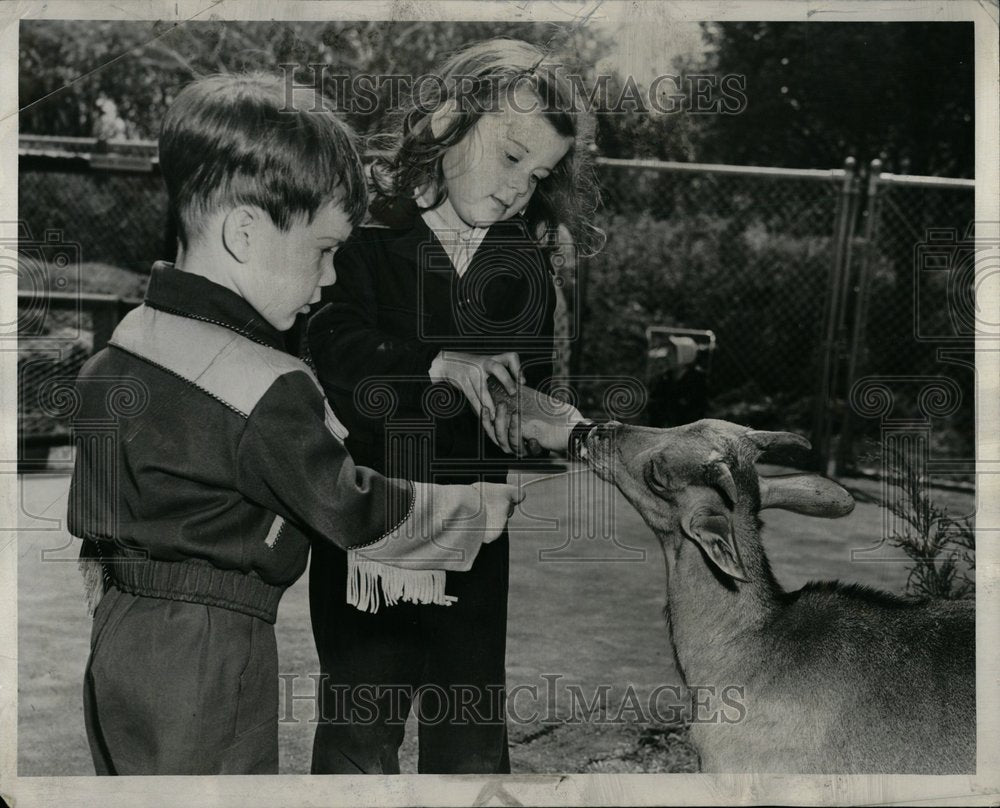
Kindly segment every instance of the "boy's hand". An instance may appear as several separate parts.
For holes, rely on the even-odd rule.
[[[526,454],[536,455],[545,449],[565,455],[570,434],[575,423],[586,420],[574,406],[533,389],[522,386],[517,389],[516,394],[511,394],[491,379],[489,385],[491,394],[497,405],[494,427],[500,447],[505,451],[522,456]]]
[[[525,496],[517,486],[485,482],[468,485],[438,485],[414,484],[417,500],[414,504],[415,515],[378,544],[357,549],[366,558],[406,569],[426,570],[430,569],[465,572],[471,568],[482,544],[490,543],[500,536],[516,506]]]
[[[485,529],[489,537],[483,539],[483,543],[490,543],[498,538],[516,509],[516,505],[524,500],[524,493],[518,486],[496,483],[481,482],[472,484],[473,488],[479,490],[483,498],[483,508],[485,515]]]
[[[434,382],[445,381],[463,393],[480,419],[487,434],[492,441],[503,448],[494,429],[495,405],[488,387],[488,380],[512,394],[516,391],[518,383],[525,382],[518,354],[513,352],[491,355],[482,355],[442,350],[434,360],[428,373]]]

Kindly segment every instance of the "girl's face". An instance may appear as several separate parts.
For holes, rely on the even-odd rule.
[[[519,90],[511,103],[503,102],[499,112],[483,114],[462,140],[445,152],[442,164],[448,199],[461,219],[470,226],[485,227],[514,216],[525,208],[539,182],[549,175],[573,144],[573,137],[560,135],[537,109],[538,101],[529,90]]]

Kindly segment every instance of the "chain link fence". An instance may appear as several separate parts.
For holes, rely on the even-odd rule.
[[[843,339],[848,407],[844,413],[837,465],[843,469],[875,465],[888,431],[905,422],[925,435],[929,470],[962,482],[974,480],[975,432],[975,338],[977,319],[975,276],[977,248],[974,224],[974,184],[971,180],[913,177],[882,173],[876,160],[869,169],[865,205],[857,222],[853,257],[848,268],[853,285],[849,307],[851,330]]]
[[[597,167],[603,200],[596,223],[607,233],[607,245],[593,258],[554,258],[567,317],[558,330],[572,348],[570,389],[587,412],[624,419],[650,421],[647,328],[658,327],[712,331],[715,339],[704,414],[767,428],[796,430],[812,437],[820,468],[835,457],[841,472],[861,467],[886,418],[911,417],[928,401],[919,379],[950,377],[949,405],[933,408],[934,447],[946,457],[971,456],[974,438],[971,356],[974,310],[969,224],[973,217],[972,182],[880,175],[877,164],[862,178],[851,161],[834,170],[803,170],[600,159]],[[139,297],[151,262],[163,256],[168,241],[166,202],[152,142],[106,145],[91,141],[22,136],[19,186],[20,244],[34,245],[53,233],[76,250],[76,280],[59,286],[50,256],[35,257],[30,278],[22,270],[31,249],[21,249],[22,334],[25,312],[39,312],[41,300],[69,291],[79,301],[74,310],[46,308],[45,339],[19,343],[21,446],[32,444],[33,436],[68,435],[68,428],[42,406],[46,379],[75,375],[83,358],[106,338],[107,324],[129,308],[114,297]],[[892,390],[895,411],[889,417],[865,403],[865,387],[879,379]],[[51,336],[62,328],[78,334],[53,355]],[[949,250],[950,257],[933,266],[927,258]],[[93,292],[111,293],[110,300],[98,300]]]
[[[84,263],[104,263],[134,271],[147,272],[153,261],[161,258],[169,236],[167,229],[167,200],[158,168],[155,141],[140,141],[109,144],[86,138],[58,138],[28,135],[20,138],[18,191],[20,219],[34,235],[49,230],[59,230],[65,239],[77,245]]]
[[[623,373],[644,379],[645,329],[649,325],[712,330],[717,338],[709,385],[709,414],[759,426],[809,431],[812,427],[816,382],[822,362],[824,320],[833,256],[834,229],[845,171],[792,171],[746,167],[606,161],[598,167],[604,203],[599,223],[609,236],[605,249],[580,267],[587,277],[580,365],[583,373]]]

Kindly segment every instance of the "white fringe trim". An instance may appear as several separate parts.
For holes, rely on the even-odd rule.
[[[103,565],[99,557],[97,558],[81,558],[78,562],[78,569],[83,577],[86,603],[89,616],[93,617],[97,607],[102,599],[105,592],[105,585]]]
[[[383,599],[386,606],[392,606],[401,601],[422,604],[431,604],[448,606],[457,601],[456,597],[445,594],[446,574],[441,570],[410,570],[367,559],[354,550],[348,550],[347,585],[347,603],[360,610],[376,614]]]

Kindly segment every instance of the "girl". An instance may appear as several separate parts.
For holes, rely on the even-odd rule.
[[[399,130],[372,168],[376,192],[367,226],[358,228],[334,259],[339,281],[324,291],[326,305],[308,324],[308,348],[327,396],[351,432],[346,445],[357,461],[391,476],[437,482],[506,481],[510,447],[505,430],[493,431],[493,403],[484,383],[492,375],[512,393],[519,381],[540,388],[551,373],[554,293],[546,255],[562,223],[586,250],[597,232],[586,223],[597,202],[596,187],[585,164],[593,124],[577,103],[569,77],[536,46],[499,38],[467,47],[442,65],[439,81],[420,81],[421,95],[403,115]],[[448,574],[446,590],[432,599],[449,607],[402,604],[371,613],[348,607],[342,586],[350,560],[343,552],[316,545],[311,564],[310,595],[314,634],[322,669],[321,712],[313,753],[312,773],[396,773],[406,717],[414,703],[419,721],[419,771],[430,773],[509,773],[504,707],[508,545],[506,534],[481,550],[469,572]],[[377,581],[360,587],[375,593]]]

